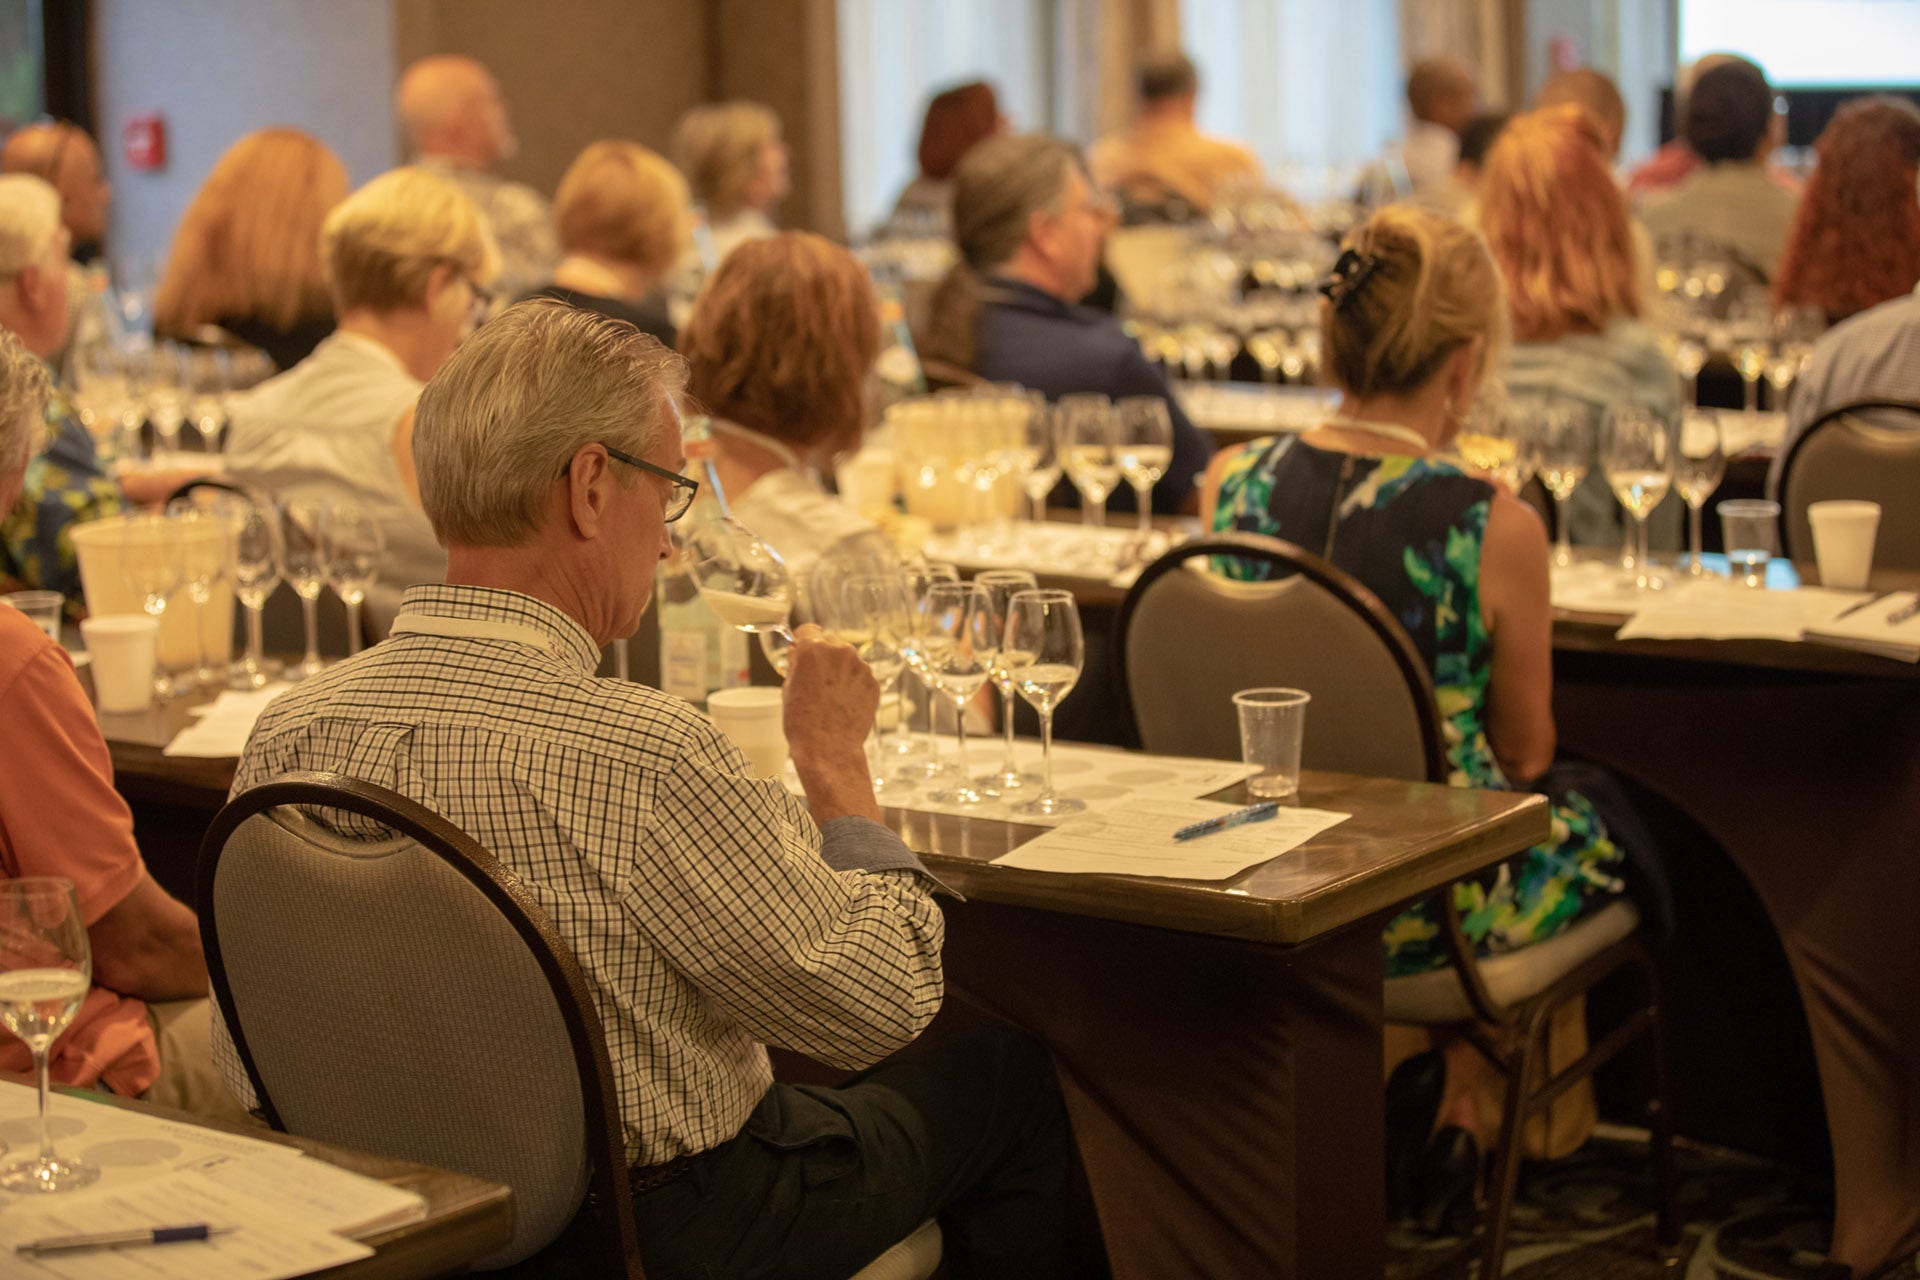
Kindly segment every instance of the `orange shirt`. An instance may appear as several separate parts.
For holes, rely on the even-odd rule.
[[[1178,195],[1201,211],[1209,210],[1222,184],[1238,179],[1258,184],[1263,178],[1259,161],[1249,150],[1237,144],[1202,134],[1189,121],[1168,119],[1142,119],[1124,131],[1099,140],[1089,153],[1089,171],[1096,185],[1111,191],[1157,191]]]
[[[72,880],[83,921],[90,927],[134,890],[146,871],[133,836],[131,812],[113,786],[110,758],[88,699],[65,652],[22,612],[0,605],[0,740],[6,755],[0,762],[0,873],[8,877],[57,876]],[[157,1049],[143,1003],[95,985],[71,1026],[54,1042],[51,1075],[58,1083],[90,1086],[100,1081],[122,1095],[142,1094],[160,1074]],[[0,1070],[30,1070],[31,1057],[23,1043],[0,1032]]]

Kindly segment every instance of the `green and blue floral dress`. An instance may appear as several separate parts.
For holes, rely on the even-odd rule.
[[[68,598],[68,613],[76,615],[83,601],[77,554],[70,532],[76,525],[120,514],[125,506],[119,486],[109,473],[106,461],[62,394],[57,393],[47,405],[47,445],[27,463],[20,500],[11,511],[0,512],[0,577],[21,587],[58,591]]]
[[[1427,664],[1438,701],[1453,786],[1511,789],[1487,741],[1485,724],[1492,649],[1478,597],[1481,554],[1493,487],[1444,461],[1412,456],[1365,457],[1320,449],[1289,437],[1247,445],[1227,461],[1213,520],[1215,530],[1273,535],[1329,560],[1368,586],[1405,629]],[[1509,951],[1551,937],[1619,892],[1622,851],[1612,842],[1594,806],[1575,791],[1552,795],[1552,837],[1477,878],[1458,883],[1454,894],[1466,933],[1482,953]],[[1439,924],[1423,903],[1396,916],[1385,932],[1387,974],[1395,976],[1435,969],[1447,961]],[[1266,566],[1222,559],[1218,567],[1232,577],[1265,576]]]

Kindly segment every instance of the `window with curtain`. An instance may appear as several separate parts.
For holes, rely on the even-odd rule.
[[[981,78],[994,84],[1002,111],[1017,129],[1050,128],[1053,86],[1051,29],[1053,0],[839,0],[838,23],[841,90],[842,169],[847,226],[856,237],[886,218],[899,192],[919,172],[915,156],[925,104],[939,89]]]
[[[42,47],[39,0],[0,0],[0,136],[37,116],[45,109],[42,70]]]
[[[1306,200],[1349,194],[1355,187],[1362,167],[1405,129],[1398,25],[1400,0],[1217,0],[1180,0],[1182,41],[1201,74],[1200,125],[1205,130],[1243,141],[1260,156],[1270,181]]]

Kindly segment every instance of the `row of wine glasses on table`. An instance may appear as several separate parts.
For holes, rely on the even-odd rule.
[[[318,636],[318,599],[330,586],[347,607],[349,653],[360,650],[362,604],[377,577],[386,547],[378,520],[356,503],[307,500],[280,503],[203,489],[172,500],[163,513],[132,513],[123,519],[120,566],[123,583],[135,595],[143,612],[159,621],[183,592],[193,606],[198,658],[193,682],[201,687],[262,688],[269,674],[263,651],[263,610],[280,581],[288,582],[302,603],[305,633],[304,659],[283,673],[296,680],[322,670]],[[247,612],[247,650],[226,674],[215,671],[210,660],[204,616],[219,587],[227,584]],[[155,692],[164,699],[181,692],[162,667],[156,671]]]
[[[1012,499],[999,488],[1007,480],[1027,497],[1034,519],[1044,518],[1045,500],[1064,472],[1082,498],[1083,523],[1104,526],[1107,500],[1123,481],[1135,491],[1140,531],[1150,528],[1151,491],[1172,464],[1173,432],[1168,402],[1156,395],[1112,399],[1102,394],[1072,394],[1050,406],[1040,394],[1012,387],[994,386],[902,400],[888,409],[886,427],[908,513],[927,516],[938,526],[991,523],[1007,516]]]
[[[1595,414],[1580,406],[1517,399],[1502,407],[1490,407],[1475,413],[1453,445],[1466,466],[1494,475],[1516,495],[1536,476],[1555,503],[1557,532],[1553,563],[1561,568],[1574,563],[1569,526],[1572,494],[1596,467],[1630,518],[1620,564],[1639,590],[1658,589],[1664,582],[1652,572],[1646,521],[1670,492],[1678,494],[1689,511],[1689,554],[1684,572],[1693,578],[1709,574],[1702,556],[1702,509],[1725,477],[1726,455],[1718,412],[1707,410],[1684,410],[1677,428],[1662,415],[1630,406],[1611,410],[1596,427]]]
[[[1077,606],[1070,592],[1039,589],[1032,573],[992,570],[964,583],[953,565],[886,562],[869,557],[821,560],[800,589],[778,553],[739,521],[723,518],[701,522],[682,537],[682,553],[703,598],[724,622],[759,638],[770,659],[782,671],[795,617],[814,622],[852,645],[883,687],[898,686],[900,710],[892,743],[882,743],[877,722],[870,745],[876,791],[935,781],[948,784],[928,797],[943,803],[969,805],[1039,786],[1037,794],[1012,806],[1018,812],[1047,816],[1079,810],[1083,803],[1058,793],[1052,783],[1051,727],[1054,711],[1076,684],[1085,657]],[[1001,697],[1006,751],[998,771],[973,778],[967,757],[967,707],[990,681]],[[1016,694],[1035,709],[1041,720],[1044,768],[1039,780],[1019,770],[1013,751],[1013,700]],[[927,691],[928,727],[924,751],[914,745],[905,709],[909,674]],[[941,759],[934,707],[945,704],[956,722],[958,761]]]
[[[1316,315],[1307,314],[1312,304],[1284,300],[1280,304],[1289,314],[1255,317],[1240,309],[1221,309],[1203,318],[1176,324],[1137,318],[1129,324],[1147,357],[1160,364],[1167,375],[1193,381],[1229,379],[1233,363],[1242,350],[1256,362],[1263,384],[1311,384],[1317,377],[1322,358],[1322,340]]]
[[[216,451],[222,441],[234,394],[271,375],[272,365],[259,351],[193,347],[165,342],[133,346],[96,343],[75,352],[72,399],[82,421],[96,436],[119,437],[129,456],[139,455],[138,438],[142,425],[151,425],[156,449],[178,451],[190,426],[202,451]]]

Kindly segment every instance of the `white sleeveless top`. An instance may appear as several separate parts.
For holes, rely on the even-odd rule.
[[[322,341],[307,359],[235,400],[228,434],[226,464],[235,477],[269,491],[278,500],[343,500],[357,503],[379,522],[387,544],[384,566],[366,600],[367,619],[376,638],[386,635],[407,586],[444,581],[446,558],[423,512],[406,491],[392,452],[393,429],[423,388],[388,348],[363,335],[337,332]]]

